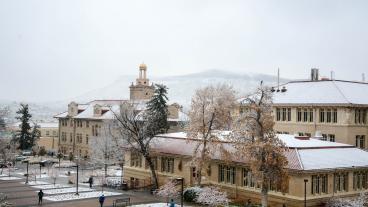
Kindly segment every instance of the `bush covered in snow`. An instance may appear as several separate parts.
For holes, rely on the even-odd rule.
[[[363,207],[368,206],[368,193],[361,193],[358,197],[352,198],[351,199],[337,198],[332,199],[328,202],[326,206],[329,207]]]
[[[195,197],[195,202],[205,205],[216,207],[219,206],[227,206],[230,200],[227,197],[227,193],[225,192],[220,191],[219,188],[215,187],[204,187],[197,195],[196,199]]]
[[[189,187],[184,190],[184,200],[188,202],[194,202],[198,195],[202,190],[200,187]]]

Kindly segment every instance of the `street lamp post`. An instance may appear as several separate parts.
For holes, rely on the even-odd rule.
[[[176,178],[176,180],[181,182],[181,207],[183,207],[183,197],[184,183],[184,178]]]
[[[29,161],[28,160],[26,161],[27,167],[26,180],[26,182],[24,183],[28,184],[28,180],[29,174],[28,170],[29,168]]]
[[[306,207],[307,206],[306,201],[307,189],[307,185],[308,179],[304,179],[304,207]]]
[[[76,193],[74,194],[79,195],[78,189],[79,191],[78,186],[79,188],[79,160],[77,157],[77,170],[76,185]]]

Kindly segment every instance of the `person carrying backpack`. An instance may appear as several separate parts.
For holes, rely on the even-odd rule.
[[[103,204],[105,200],[104,194],[102,194],[99,198],[99,202],[101,207],[103,207]]]

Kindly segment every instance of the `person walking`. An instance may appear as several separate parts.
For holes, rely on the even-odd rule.
[[[38,193],[38,199],[39,197],[38,204],[38,205],[42,205],[42,201],[44,193],[43,194],[42,188]]]
[[[102,194],[99,198],[100,207],[103,207],[103,204],[105,200],[104,194]]]
[[[91,187],[92,189],[93,181],[93,177],[91,175],[88,181],[90,189]]]
[[[175,204],[174,199],[171,199],[169,206],[170,207],[175,207]]]

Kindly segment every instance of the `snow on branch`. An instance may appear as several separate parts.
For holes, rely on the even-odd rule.
[[[173,198],[177,197],[179,194],[179,192],[177,188],[177,182],[175,181],[170,181],[163,185],[155,192],[157,196],[168,198],[168,197]]]
[[[204,187],[199,193],[196,199],[194,200],[198,203],[205,205],[214,206],[212,207],[221,206],[227,206],[230,201],[227,197],[227,193],[225,192],[220,191],[217,187]]]

